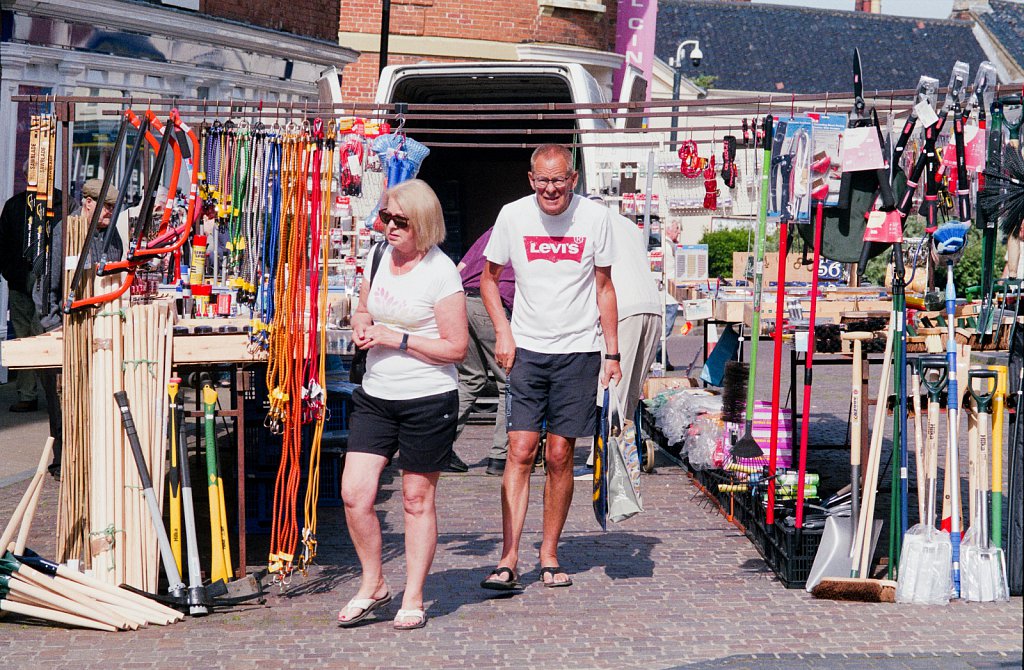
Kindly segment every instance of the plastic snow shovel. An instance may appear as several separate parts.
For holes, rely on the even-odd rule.
[[[921,379],[928,391],[928,423],[925,460],[927,468],[928,490],[927,515],[920,523],[910,528],[905,535],[900,558],[899,575],[896,597],[897,603],[930,604],[948,604],[953,587],[952,574],[952,545],[948,534],[935,528],[935,520],[939,415],[939,400],[948,380],[949,372],[948,364],[944,356],[922,356],[919,361]]]
[[[990,460],[989,440],[991,436],[992,403],[998,374],[993,370],[973,368],[968,373],[968,390],[978,407],[979,439],[976,497],[976,516],[964,540],[961,561],[961,595],[965,600],[980,602],[1004,601],[1009,599],[1009,592],[1004,554],[1001,548],[991,546],[989,540],[987,500],[987,483]],[[980,380],[983,384],[985,391],[979,391],[975,383]]]

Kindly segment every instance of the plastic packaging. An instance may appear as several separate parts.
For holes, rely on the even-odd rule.
[[[697,470],[713,468],[721,465],[721,452],[719,448],[719,443],[722,432],[722,423],[718,418],[707,415],[695,419],[689,429],[689,435],[685,445],[686,451],[691,467]],[[719,451],[719,461],[716,465],[716,451]]]
[[[684,441],[690,433],[689,429],[700,414],[715,414],[720,416],[722,405],[721,396],[715,395],[702,389],[675,389],[661,394],[646,403],[658,426],[670,444],[677,444]],[[716,439],[721,431],[720,427],[713,433]]]

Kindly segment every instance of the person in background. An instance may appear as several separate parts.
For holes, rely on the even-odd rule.
[[[32,297],[42,332],[48,332],[61,328],[63,324],[63,303],[65,264],[63,222],[59,222],[53,227],[49,268],[40,267],[33,284]],[[102,204],[98,203],[102,183],[100,179],[89,179],[82,185],[82,199],[80,207],[69,216],[69,222],[87,227],[99,206],[100,210],[96,233],[91,242],[86,260],[87,266],[98,262],[102,254],[104,232],[111,224],[112,210],[118,195],[117,188],[110,186]],[[47,399],[51,435],[54,439],[53,459],[50,469],[51,474],[59,477],[62,454],[62,416],[57,388],[57,369],[40,370],[40,377]],[[124,251],[119,237],[114,235],[106,257],[111,261],[120,260]]]
[[[599,380],[602,385],[621,378],[615,291],[611,277],[611,266],[615,256],[610,233],[611,220],[608,209],[573,193],[577,180],[571,152],[563,146],[550,144],[538,147],[532,155],[529,179],[535,193],[503,206],[484,252],[488,264],[481,278],[480,293],[496,330],[495,360],[507,371],[506,409],[509,449],[501,490],[503,545],[500,561],[481,583],[482,588],[509,591],[520,588],[517,573],[519,546],[529,503],[530,475],[542,428],[547,430],[543,533],[539,555],[542,581],[548,587],[571,587],[572,577],[559,565],[558,545],[573,495],[573,458],[576,438],[593,436],[598,422],[593,392]],[[499,279],[506,264],[515,269],[516,297],[510,325],[499,291]],[[604,338],[603,372],[599,325]]]
[[[611,278],[615,288],[618,311],[618,341],[622,359],[621,363],[622,379],[615,389],[622,406],[627,415],[624,419],[631,419],[639,401],[642,387],[655,360],[655,355],[661,339],[662,325],[661,297],[658,288],[658,279],[651,271],[642,228],[626,217],[613,212],[611,216],[611,243],[616,252],[616,262],[612,265]],[[589,196],[591,200],[604,204],[601,196]],[[598,392],[598,404],[602,405],[603,393]]]
[[[129,249],[130,235],[139,218],[142,205],[141,201],[134,206],[127,208],[120,213],[116,223],[118,235],[124,249]],[[158,228],[165,209],[168,196],[168,191],[167,187],[160,185],[155,194],[152,202],[153,216],[149,232],[151,234],[155,233]]]
[[[425,182],[415,179],[400,183],[386,192],[379,215],[386,226],[387,245],[373,275],[373,254],[368,257],[364,277],[374,276],[370,289],[364,281],[352,322],[354,345],[369,350],[362,385],[354,391],[349,437],[341,490],[347,524],[362,570],[359,590],[338,614],[339,627],[352,627],[392,600],[392,594],[383,574],[381,526],[374,507],[382,471],[394,455],[401,470],[407,573],[402,605],[392,624],[399,630],[421,628],[428,622],[423,606],[423,588],[434,557],[437,541],[436,490],[440,472],[448,465],[455,437],[458,406],[458,378],[455,364],[466,355],[468,335],[462,283],[453,262],[437,247],[446,236],[442,208],[434,192]]]
[[[492,445],[488,455],[486,475],[503,475],[508,449],[508,441],[504,413],[506,378],[505,370],[495,361],[495,328],[480,296],[480,281],[487,262],[483,253],[493,231],[493,227],[483,233],[464,255],[458,267],[465,292],[466,308],[470,340],[466,357],[459,365],[459,410],[457,435],[461,435],[476,400],[481,397],[488,384],[488,373],[494,376],[498,390],[498,410],[496,417]],[[507,315],[512,314],[515,292],[515,276],[512,267],[508,264],[499,276],[498,285],[502,305]],[[463,471],[468,469],[453,451],[453,459],[449,469],[457,469],[460,463]]]
[[[665,284],[664,289],[665,314],[664,319],[666,346],[663,359],[660,342],[656,354],[656,361],[664,360],[666,370],[671,371],[675,369],[669,359],[667,347],[667,340],[672,334],[678,313],[679,305],[674,294],[676,283],[676,248],[680,233],[679,222],[671,218],[665,225],[663,240],[663,257]]]
[[[5,202],[0,217],[0,239],[4,240],[0,247],[0,273],[8,283],[9,312],[15,338],[19,339],[34,336],[43,332],[32,298],[32,287],[37,273],[45,255],[44,249],[40,249],[34,240],[26,240],[26,234],[30,219],[28,191],[23,191],[14,195]],[[15,385],[18,400],[8,409],[14,413],[34,412],[39,409],[39,378],[34,369],[22,369],[17,371]],[[62,193],[58,190],[54,190],[54,210],[59,212],[62,205]],[[26,161],[24,166],[26,174],[28,165]]]

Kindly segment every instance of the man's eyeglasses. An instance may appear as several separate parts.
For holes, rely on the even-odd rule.
[[[399,229],[406,229],[409,225],[410,221],[406,216],[392,214],[392,213],[385,209],[380,209],[378,216],[385,225],[392,223]]]
[[[532,179],[535,186],[541,189],[546,189],[549,185],[553,185],[557,188],[564,188],[570,181],[573,175],[567,175],[552,178],[542,177]]]

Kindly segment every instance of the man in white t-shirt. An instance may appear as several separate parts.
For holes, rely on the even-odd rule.
[[[510,444],[502,484],[503,550],[498,565],[480,585],[485,588],[506,591],[520,588],[517,571],[519,545],[528,506],[530,474],[542,428],[547,430],[543,536],[539,555],[543,583],[550,587],[571,586],[572,580],[558,562],[557,547],[573,494],[573,454],[576,438],[594,435],[597,425],[594,387],[621,379],[616,300],[610,267],[614,258],[608,209],[573,193],[577,178],[571,153],[560,145],[542,145],[532,154],[529,178],[535,193],[508,204],[501,210],[484,253],[488,261],[480,284],[481,297],[496,329],[495,361],[507,370],[506,416]],[[511,263],[516,275],[516,299],[510,325],[498,292],[498,278],[504,266]],[[603,372],[601,334],[604,340]]]

